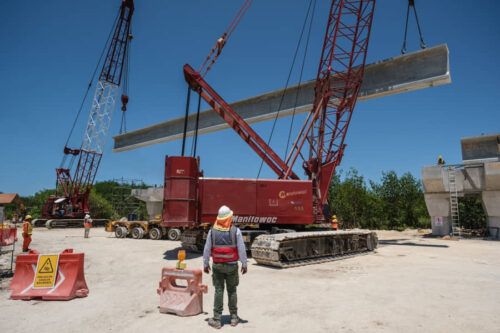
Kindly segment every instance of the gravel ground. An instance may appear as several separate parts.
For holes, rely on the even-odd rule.
[[[258,266],[251,259],[248,274],[240,278],[240,285],[238,290],[240,315],[245,322],[234,328],[226,324],[221,330],[255,332],[413,332],[500,332],[500,242],[477,240],[465,240],[455,241],[427,238],[415,231],[395,232],[378,232],[381,245],[374,253],[340,261],[281,270]],[[214,291],[209,277],[205,274],[204,281],[210,287],[204,298],[205,314],[185,318],[158,313],[159,298],[156,292],[162,267],[174,265],[180,242],[124,239],[116,239],[101,229],[92,229],[90,239],[83,239],[83,229],[34,229],[32,248],[53,254],[69,247],[85,254],[85,273],[90,292],[89,297],[65,302],[21,301],[9,300],[9,278],[0,281],[0,332],[165,332],[213,332],[205,321],[210,317]],[[202,260],[198,255],[188,253],[187,268],[201,268]],[[4,253],[0,258],[3,268],[8,259]],[[18,250],[21,245],[21,238],[16,245]]]

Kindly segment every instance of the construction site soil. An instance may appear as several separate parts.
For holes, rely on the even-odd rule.
[[[413,229],[404,232],[386,231],[377,232],[381,244],[375,252],[349,259],[282,270],[257,265],[250,259],[248,274],[240,278],[238,292],[239,314],[243,321],[238,327],[230,327],[227,306],[222,330],[256,332],[497,332],[500,327],[500,242],[480,240],[447,240],[425,237]],[[204,299],[204,313],[191,318],[158,313],[159,297],[156,292],[162,267],[175,265],[180,242],[125,239],[118,239],[100,228],[91,230],[91,238],[83,239],[83,229],[34,229],[32,248],[45,253],[57,253],[68,247],[85,253],[85,275],[90,292],[88,297],[69,301],[9,301],[9,278],[0,281],[0,332],[166,332],[214,332],[205,321],[211,316],[214,291],[209,276],[204,274],[204,281],[209,287]],[[202,268],[202,258],[197,254],[187,253],[187,268]],[[3,269],[10,258],[4,253],[0,258]],[[17,244],[17,253],[21,243],[21,238]]]

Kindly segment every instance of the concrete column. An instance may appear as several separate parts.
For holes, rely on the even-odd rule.
[[[492,238],[500,240],[500,191],[482,191],[482,200],[484,209],[487,216],[487,220],[489,232]]]
[[[424,196],[427,208],[430,216],[431,216],[432,230],[432,235],[438,236],[442,236],[449,235],[451,231],[450,214],[450,201],[448,193],[425,193]]]
[[[154,219],[158,215],[162,216],[163,202],[163,187],[151,187],[153,188],[141,189],[136,189],[132,190],[132,195],[136,198],[146,203],[146,206],[149,217],[149,219]]]

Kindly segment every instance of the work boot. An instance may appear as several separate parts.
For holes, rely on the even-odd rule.
[[[216,329],[220,329],[222,326],[221,321],[217,319],[213,318],[210,318],[208,321],[208,325]]]
[[[230,325],[234,327],[235,326],[237,326],[240,321],[240,318],[236,315],[231,315],[231,318]]]

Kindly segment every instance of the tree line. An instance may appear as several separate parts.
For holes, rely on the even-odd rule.
[[[383,172],[380,181],[367,180],[355,169],[351,169],[344,173],[340,171],[335,175],[329,190],[329,205],[330,213],[336,215],[343,229],[358,228],[403,230],[407,228],[431,228],[431,220],[426,208],[421,181],[408,172],[400,176],[394,171]],[[145,203],[129,196],[131,188],[149,188],[147,184],[141,183],[125,184],[114,181],[102,181],[95,184],[90,194],[91,215],[97,218],[118,219],[127,215],[133,210],[139,219],[148,219]],[[461,225],[468,229],[484,229],[486,224],[486,217],[480,199],[476,197],[467,197],[459,199],[459,208]],[[31,196],[20,197],[29,213],[35,218],[41,217],[42,208],[49,195],[55,194],[54,188],[40,191]],[[11,217],[14,207],[7,207],[6,212],[7,217]]]
[[[356,228],[403,230],[407,228],[430,228],[432,223],[425,204],[422,182],[409,173],[405,173],[399,177],[395,171],[383,172],[380,181],[366,181],[364,177],[360,175],[356,169],[349,169],[344,176],[341,171],[334,177],[329,193],[330,212],[335,214],[341,223],[341,228]],[[459,210],[461,226],[467,229],[484,229],[486,225],[486,217],[480,199],[476,197],[459,198]]]

